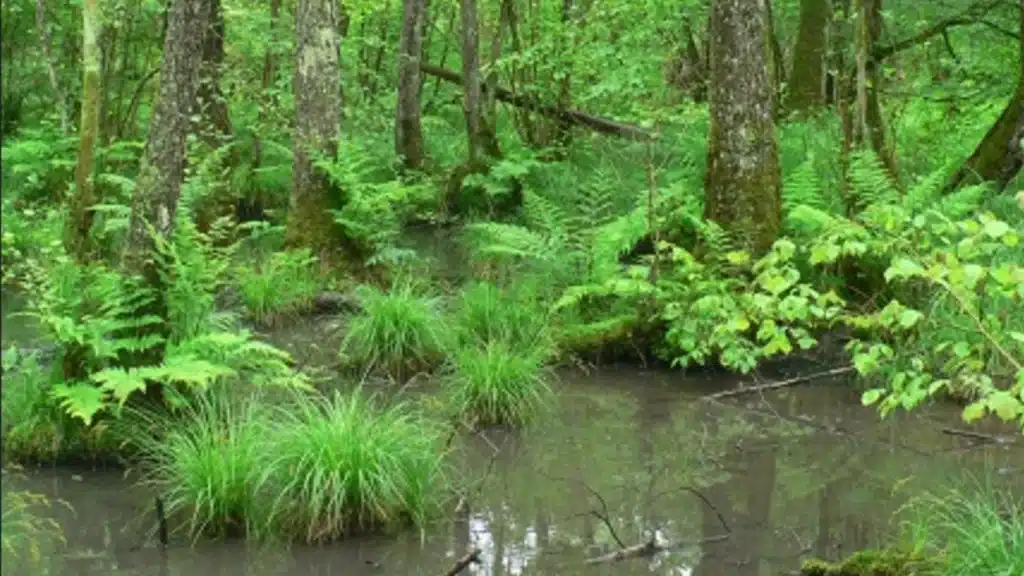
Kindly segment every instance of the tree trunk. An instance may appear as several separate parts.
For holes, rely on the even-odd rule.
[[[682,20],[680,43],[673,68],[672,81],[676,88],[683,93],[689,93],[693,101],[699,103],[705,101],[707,97],[707,71],[704,60],[701,56],[697,46],[692,23],[689,17],[684,16]]]
[[[771,53],[771,78],[773,89],[773,96],[775,99],[773,106],[773,113],[777,115],[779,110],[780,98],[782,87],[786,81],[785,72],[784,56],[778,38],[776,31],[772,6],[772,0],[765,0],[767,31],[768,41]]]
[[[90,236],[94,213],[91,208],[97,203],[94,184],[92,180],[95,168],[95,150],[98,137],[101,101],[101,51],[99,42],[100,24],[100,12],[97,0],[84,0],[83,5],[83,86],[81,120],[75,177],[75,190],[70,200],[69,213],[64,232],[64,246],[67,253],[81,263],[87,262],[91,251]]]
[[[787,108],[792,112],[804,113],[822,108],[826,103],[825,82],[827,47],[827,30],[830,24],[832,13],[831,0],[801,0],[799,30],[793,53],[793,61],[788,88]]]
[[[946,187],[947,193],[963,186],[984,182],[993,182],[998,191],[1003,191],[1024,165],[1024,0],[1020,1],[1019,44],[1020,48],[1019,77],[1018,86],[1014,97],[965,163],[956,173]]]
[[[777,143],[774,136],[773,107],[774,96],[771,78],[765,0],[712,0],[710,33],[711,117],[705,192],[704,216],[720,225],[740,242],[742,247],[757,253],[767,250],[776,238],[781,223],[781,178]]]
[[[61,129],[62,133],[66,135],[70,133],[70,113],[67,99],[59,83],[55,61],[53,55],[51,38],[45,22],[45,0],[37,0],[36,7],[36,22],[39,29],[39,36],[45,60],[48,76],[58,109]]]
[[[232,133],[228,103],[221,89],[221,71],[224,61],[225,24],[221,0],[208,0],[211,23],[204,33],[199,87],[197,91],[196,109],[199,119],[195,128],[199,137],[211,154],[230,141]],[[204,233],[218,216],[231,214],[235,208],[233,194],[227,184],[219,180],[194,208],[198,227]],[[237,161],[237,154],[232,149],[217,168],[218,174],[234,166]]]
[[[263,190],[258,181],[257,173],[262,163],[262,140],[259,130],[264,127],[267,117],[267,112],[272,100],[269,91],[276,77],[277,61],[277,55],[273,48],[273,42],[276,38],[276,30],[280,12],[281,0],[270,0],[270,32],[272,43],[265,48],[258,111],[257,129],[253,135],[253,155],[249,177],[250,187],[247,198],[239,199],[236,205],[236,217],[239,222],[262,220],[264,216]]]
[[[482,96],[480,72],[479,43],[479,35],[476,0],[461,0],[460,10],[463,93],[463,108],[467,131],[468,159],[471,165],[479,164],[485,147],[485,139],[482,122]]]
[[[337,246],[334,220],[330,210],[339,207],[341,199],[338,191],[331,184],[326,173],[314,166],[316,158],[335,159],[340,134],[341,100],[339,89],[340,75],[340,63],[338,55],[337,9],[335,0],[299,0],[296,19],[297,51],[294,86],[296,123],[293,144],[293,184],[287,230],[288,245],[296,247],[308,247],[321,256],[322,266],[327,264],[332,247]]]
[[[882,82],[881,71],[881,62],[872,57],[882,31],[882,0],[858,0],[856,6],[858,13],[856,24],[856,71],[854,115],[848,115],[845,122],[853,147],[863,147],[870,146],[892,178],[898,182],[898,172],[894,153],[886,142],[885,125],[879,94]]]
[[[167,307],[165,289],[158,258],[158,243],[171,240],[184,172],[186,138],[189,132],[189,118],[196,96],[202,59],[202,45],[205,29],[209,22],[209,0],[172,0],[168,10],[168,24],[163,50],[158,101],[151,121],[150,130],[140,163],[133,200],[124,265],[128,272],[140,274],[153,292],[154,301],[145,312],[167,320]],[[157,364],[163,359],[163,345],[144,352],[136,361],[142,364]],[[167,327],[165,322],[160,329],[166,332]]]
[[[396,118],[396,134],[395,139],[396,153],[406,169],[419,170],[423,163],[423,143],[421,119],[421,98],[422,76],[420,65],[426,4],[425,0],[404,0],[402,28],[398,59],[398,98]]]

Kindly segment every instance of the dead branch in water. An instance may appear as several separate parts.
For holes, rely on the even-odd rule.
[[[553,477],[543,472],[540,473],[552,480],[556,481],[577,482],[585,489],[597,499],[601,506],[602,511],[591,509],[586,513],[602,521],[608,529],[610,534],[620,548],[625,549],[627,548],[615,530],[610,518],[610,513],[606,502],[599,492],[598,492],[581,479],[576,480],[560,477]]]
[[[727,533],[695,541],[681,541],[662,545],[657,543],[653,536],[646,542],[625,548],[600,556],[588,559],[584,562],[588,565],[616,562],[624,560],[651,556],[657,553],[692,545],[701,545],[724,541],[730,538],[731,534]]]
[[[758,392],[770,391],[798,385],[818,379],[850,373],[856,369],[852,366],[843,367],[775,382],[755,386],[745,387],[724,391],[704,396],[701,400],[715,400]]]
[[[1016,443],[1016,439],[1001,436],[991,435],[974,431],[951,428],[943,428],[942,433],[953,436],[962,437],[985,442],[990,442],[1003,445]]]
[[[478,548],[474,548],[457,561],[454,566],[445,573],[444,576],[455,576],[471,564],[479,561],[479,557],[482,551]]]

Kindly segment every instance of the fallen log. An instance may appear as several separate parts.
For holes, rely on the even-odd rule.
[[[723,534],[692,542],[684,541],[662,545],[657,543],[653,537],[646,542],[636,545],[620,549],[604,555],[585,560],[585,564],[590,565],[623,561],[629,559],[648,557],[660,552],[692,545],[701,545],[723,541],[729,538],[731,534]]]
[[[657,135],[636,125],[617,122],[609,119],[575,110],[563,109],[553,106],[544,104],[531,97],[513,92],[501,87],[496,87],[494,96],[498,100],[555,119],[560,120],[591,129],[597,132],[635,140],[649,140],[656,139]],[[463,85],[463,79],[458,73],[444,68],[423,63],[419,66],[423,73],[457,85]],[[485,93],[487,87],[483,86]]]
[[[314,312],[322,314],[329,313],[350,312],[359,309],[361,305],[357,297],[354,295],[346,293],[329,291],[321,293],[314,297],[313,304]]]
[[[444,576],[455,576],[471,564],[475,562],[479,562],[479,557],[482,551],[478,548],[474,548],[457,561],[453,567],[444,574]]]
[[[769,391],[794,386],[818,379],[850,373],[855,370],[853,365],[834,369],[780,381],[755,386],[738,388],[703,396],[701,400],[715,400],[758,392]]]

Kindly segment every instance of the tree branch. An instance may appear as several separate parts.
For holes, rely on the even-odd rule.
[[[945,33],[951,28],[958,26],[977,24],[983,24],[982,17],[1002,3],[1004,0],[991,0],[973,5],[957,16],[939,22],[930,27],[925,29],[910,37],[884,46],[876,47],[871,54],[872,63],[877,63],[896,54],[924,43],[936,36]]]

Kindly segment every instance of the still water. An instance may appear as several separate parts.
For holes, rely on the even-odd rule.
[[[899,510],[912,496],[962,483],[969,471],[1024,497],[1024,447],[1021,442],[998,444],[949,434],[944,428],[963,428],[953,407],[936,407],[881,420],[874,411],[860,407],[858,396],[845,381],[820,382],[763,395],[749,395],[725,402],[701,401],[701,396],[735,384],[736,378],[704,378],[632,368],[604,368],[588,373],[562,373],[557,406],[528,430],[515,433],[492,431],[462,437],[454,466],[465,481],[479,480],[465,506],[430,525],[424,533],[356,539],[325,547],[255,548],[238,541],[194,544],[179,538],[164,553],[154,546],[153,496],[119,472],[63,469],[29,471],[18,484],[66,501],[71,509],[56,507],[50,512],[63,527],[68,544],[50,554],[51,573],[71,576],[136,575],[270,576],[275,575],[444,575],[471,545],[482,549],[481,561],[462,574],[491,575],[663,574],[702,576],[766,576],[792,573],[806,555],[833,558],[889,539],[900,518]],[[628,546],[644,542],[652,532],[672,549],[652,557],[588,566],[585,559],[617,549],[616,537]],[[1013,438],[1013,431],[991,426],[983,431]],[[35,576],[5,567],[4,574]]]

